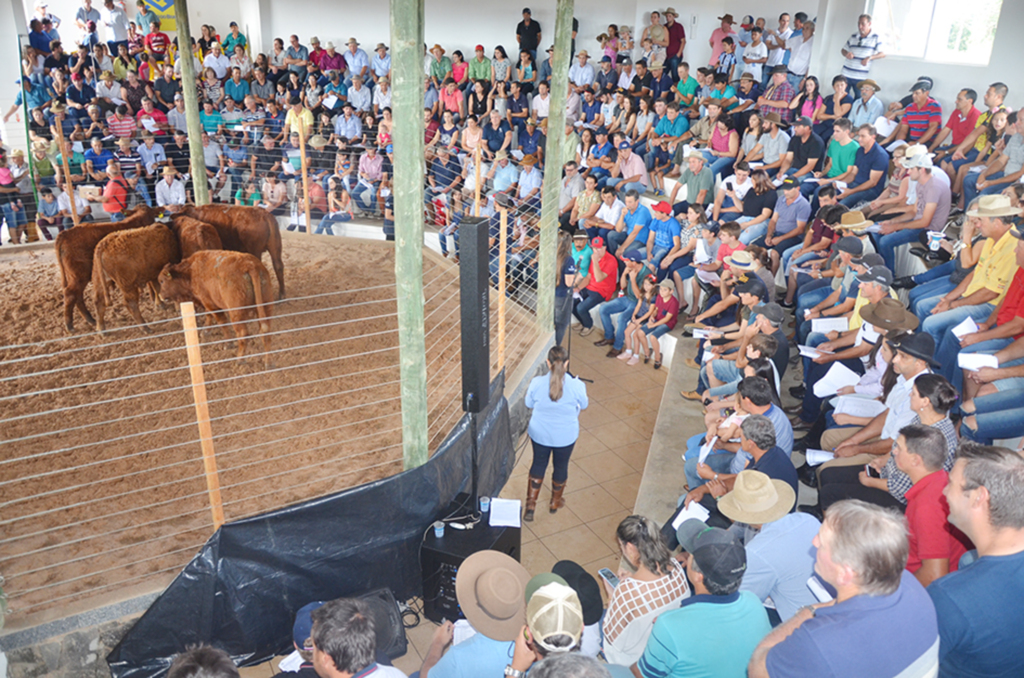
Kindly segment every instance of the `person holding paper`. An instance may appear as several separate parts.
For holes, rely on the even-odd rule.
[[[1007,195],[982,196],[978,203],[978,208],[969,212],[968,217],[978,217],[980,230],[986,241],[977,266],[957,287],[933,304],[931,299],[918,305],[920,316],[923,321],[922,330],[932,336],[936,346],[940,345],[946,334],[969,316],[977,322],[986,321],[1003,298],[1018,267],[1015,252],[1018,240],[1011,235],[1010,231],[1015,217],[1020,216],[1022,210],[1012,207]]]
[[[528,478],[528,488],[523,517],[525,521],[532,521],[549,459],[553,456],[552,493],[549,509],[552,514],[566,504],[563,495],[567,481],[569,460],[579,434],[579,413],[589,405],[585,383],[568,373],[569,353],[564,347],[555,345],[549,350],[547,360],[548,374],[534,377],[529,386],[525,399],[525,406],[532,411],[528,431],[533,447],[533,459]]]
[[[1024,335],[1024,271],[1021,267],[1024,263],[1024,234],[1015,227],[1008,232],[1014,237],[1014,256],[1017,267],[1006,294],[986,320],[977,324],[977,331],[964,335],[950,330],[944,335],[936,354],[936,359],[942,366],[939,371],[957,387],[963,387],[963,373],[957,366],[957,355],[964,353],[992,353],[1000,351]]]
[[[814,358],[804,358],[804,371],[805,383],[810,384],[814,383],[811,373],[812,364],[827,365],[832,362],[850,360],[849,367],[862,375],[864,368],[858,359],[865,357],[870,351],[878,332],[870,326],[865,327],[862,312],[867,304],[877,304],[887,297],[895,299],[895,293],[891,290],[892,276],[890,270],[883,266],[874,266],[856,277],[860,285],[854,309],[850,317],[847,330],[843,332],[830,331],[826,334],[812,331],[805,340],[805,345],[821,350],[821,354]],[[891,317],[894,322],[898,316],[902,326],[907,325],[907,320],[894,311]],[[914,322],[912,326],[904,329],[915,329],[918,323]]]
[[[812,320],[819,317],[835,317],[852,311],[859,288],[853,263],[855,257],[859,259],[864,254],[864,242],[853,236],[843,236],[834,246],[834,256],[831,268],[816,274],[816,279],[798,288],[795,298],[796,304],[795,314],[797,329],[797,339],[799,343],[804,343],[812,328]],[[857,213],[848,213],[841,217],[842,222],[852,215]],[[879,264],[884,262],[878,256]]]
[[[900,429],[910,423],[915,415],[911,405],[911,392],[917,376],[929,373],[929,368],[937,365],[933,359],[934,344],[930,336],[921,331],[905,335],[897,342],[889,342],[896,351],[892,364],[894,370],[898,375],[897,382],[885,400],[886,410],[872,419],[870,423],[860,428],[830,428],[823,434],[821,442],[823,449],[834,451],[837,458],[819,467],[819,474],[826,469],[838,466],[861,466],[870,462],[876,457],[888,453]]]
[[[939,638],[935,609],[923,586],[905,569],[909,545],[904,521],[898,514],[857,501],[836,503],[829,511],[813,545],[817,546],[815,572],[836,590],[836,600],[800,609],[790,620],[773,630],[757,645],[748,668],[748,678],[819,678],[823,676],[938,676]]]
[[[861,325],[855,333],[855,339],[849,347],[831,354],[823,354],[812,360],[804,375],[804,383],[812,386],[822,379],[833,363],[837,362],[862,375],[872,372],[873,383],[878,385],[893,356],[884,357],[885,349],[880,349],[879,335],[887,337],[916,329],[919,321],[903,307],[896,299],[886,296],[875,302],[869,303],[860,309]],[[805,388],[799,416],[794,421],[794,430],[811,430],[820,417],[824,398],[816,395],[813,388]],[[839,388],[838,394],[857,392],[856,386]],[[874,395],[881,395],[880,385]]]
[[[868,462],[872,472],[861,466],[832,466],[823,468],[820,476],[818,512],[825,511],[833,504],[844,499],[858,499],[888,508],[895,508],[902,511],[907,502],[906,494],[913,484],[912,479],[900,469],[891,451]],[[939,466],[946,471],[952,469],[957,449],[960,442],[953,424],[948,415],[950,410],[957,402],[956,390],[940,375],[922,374],[915,380],[910,397],[910,407],[914,415],[907,426],[922,426],[934,429],[942,442],[939,446],[945,456]],[[809,474],[798,468],[801,479],[807,478]],[[800,509],[815,514],[814,510]]]

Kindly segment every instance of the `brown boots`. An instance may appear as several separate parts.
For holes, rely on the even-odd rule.
[[[529,522],[533,521],[536,506],[542,486],[543,478],[528,476],[528,487],[523,520]]]
[[[559,508],[565,506],[565,502],[563,495],[566,486],[566,482],[558,482],[552,481],[552,494],[549,509],[550,513],[556,513]]]

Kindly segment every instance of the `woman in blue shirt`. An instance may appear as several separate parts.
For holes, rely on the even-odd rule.
[[[567,480],[569,460],[575,443],[579,436],[579,412],[589,405],[584,383],[579,379],[567,373],[569,354],[565,347],[556,345],[549,350],[547,361],[549,374],[535,377],[531,382],[525,397],[525,406],[532,410],[528,431],[532,443],[534,456],[528,479],[528,491],[523,520],[532,521],[549,458],[553,455],[552,493],[549,509],[552,514],[565,504],[563,495]]]

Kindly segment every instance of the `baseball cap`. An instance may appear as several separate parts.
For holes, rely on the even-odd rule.
[[[610,57],[608,56],[604,56],[600,61],[600,63],[611,63],[612,61]]]
[[[763,281],[758,276],[751,276],[747,281],[735,287],[734,292],[738,295],[742,293],[756,296],[762,299],[767,298],[767,289]]]
[[[233,21],[229,23],[229,28],[232,27],[236,27],[238,26],[237,22]]]
[[[601,248],[605,247],[605,243],[602,237],[598,236],[591,240],[591,246],[594,248]]]
[[[311,615],[313,611],[324,605],[325,601],[314,601],[303,606],[296,612],[295,619],[293,626],[293,641],[298,648],[307,649],[311,649],[305,644],[310,640],[313,623]]]
[[[652,209],[655,211],[667,214],[672,214],[672,207],[667,201],[661,201],[653,205]]]
[[[633,249],[628,251],[621,255],[621,259],[636,262],[640,262],[644,260],[645,256],[640,249]]]
[[[720,528],[709,527],[702,521],[695,519],[687,519],[677,530],[677,538],[683,549],[691,555],[706,580],[711,581],[724,588],[734,586],[740,582],[746,569],[746,551],[736,535]]]
[[[793,126],[800,126],[813,127],[813,122],[809,117],[805,116],[802,116],[796,120],[793,124]]]
[[[861,283],[876,283],[887,288],[891,286],[893,281],[893,276],[891,271],[885,266],[872,266],[863,274],[858,275],[856,279]]]
[[[797,188],[800,186],[800,182],[792,177],[787,177],[782,181],[781,188],[784,190],[788,189]]]
[[[584,627],[582,607],[577,593],[568,585],[552,582],[538,588],[530,598],[527,604],[526,619],[535,643],[549,653],[567,653],[579,643]],[[548,641],[558,635],[568,635],[574,642],[567,646],[557,646]]]
[[[475,51],[486,51],[483,45],[481,44],[479,44],[475,46]]]
[[[785,313],[781,306],[774,302],[768,302],[758,306],[756,310],[759,315],[762,315],[772,322],[778,324],[784,319]]]
[[[631,146],[630,142],[624,140],[619,143],[618,148],[620,149],[631,148]]]
[[[913,84],[909,91],[914,92],[919,90],[923,90],[930,91],[932,87],[932,83],[927,80],[919,80]]]
[[[876,266],[885,266],[885,260],[880,254],[873,252],[851,259],[852,263],[869,269]]]
[[[608,135],[608,131],[606,127],[602,126],[601,126],[594,131],[595,136],[598,135],[603,135],[607,136]]]
[[[844,236],[838,240],[835,246],[838,251],[845,252],[852,255],[859,256],[863,253],[863,243],[859,238],[852,236]]]

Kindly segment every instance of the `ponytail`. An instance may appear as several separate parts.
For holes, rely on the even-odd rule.
[[[567,349],[557,344],[550,349],[547,359],[550,366],[550,375],[549,396],[552,402],[556,402],[563,396],[563,382],[567,367],[568,357]]]

